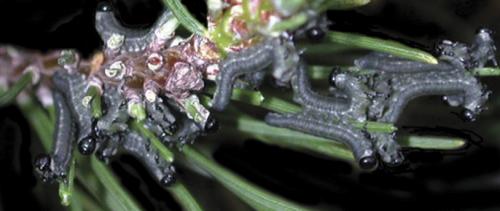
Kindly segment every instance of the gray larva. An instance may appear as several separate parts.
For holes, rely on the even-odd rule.
[[[345,92],[349,96],[351,97],[350,101],[350,105],[349,112],[354,120],[359,121],[366,121],[366,115],[370,102],[368,96],[369,91],[367,87],[356,78],[348,74],[340,74],[336,76],[336,86]]]
[[[125,151],[140,160],[152,175],[161,185],[167,186],[171,183],[165,183],[166,178],[171,178],[175,171],[172,165],[165,160],[159,157],[157,150],[153,147],[148,146],[150,145],[149,140],[148,140],[138,134],[133,132],[128,132],[124,138],[122,146]]]
[[[203,129],[197,123],[190,119],[186,117],[185,117],[180,124],[182,125],[180,127],[172,136],[164,135],[159,138],[166,144],[176,144],[180,146],[181,146],[188,143],[192,143],[201,133]]]
[[[82,102],[85,96],[87,88],[83,75],[79,74],[80,73],[69,74],[64,71],[57,71],[53,76],[53,82],[56,89],[63,93],[69,105],[73,117],[76,122],[78,130],[77,141],[81,141],[82,140],[90,137],[93,135],[92,120],[92,115],[89,106],[85,106]]]
[[[114,34],[117,35],[124,36],[123,43],[121,49],[126,52],[137,52],[145,50],[154,38],[155,29],[156,29],[164,24],[169,20],[173,18],[172,14],[169,10],[164,11],[160,17],[150,29],[131,29],[123,26],[116,18],[112,11],[111,6],[107,3],[101,3],[96,13],[95,20],[95,25],[96,29],[100,36],[103,41],[108,41]]]
[[[337,116],[339,115],[339,112],[347,111],[349,108],[349,102],[345,99],[341,98],[337,98],[322,96],[314,92],[311,88],[306,72],[306,68],[304,63],[297,68],[297,73],[292,79],[292,87],[294,91],[294,99],[303,106],[307,109],[313,110],[318,112],[322,112]]]
[[[72,157],[73,145],[75,141],[75,127],[69,107],[66,102],[66,100],[60,92],[54,91],[53,93],[54,103],[56,111],[56,126],[54,136],[54,140],[52,156],[52,160],[50,168],[51,172],[49,173],[44,172],[46,179],[50,180],[54,177],[58,178],[65,177],[67,174]]]
[[[487,97],[479,83],[468,70],[475,67],[481,67],[491,60],[496,65],[493,54],[495,49],[489,32],[481,30],[471,48],[463,43],[444,42],[441,46],[442,53],[438,64],[434,65],[411,61],[381,53],[374,53],[356,60],[355,64],[358,68],[371,70],[374,74],[360,75],[356,76],[350,73],[335,73],[331,75],[331,96],[323,96],[313,90],[306,72],[306,65],[302,63],[292,38],[284,34],[278,38],[268,38],[259,44],[230,55],[218,65],[220,72],[216,79],[217,86],[212,103],[212,108],[221,111],[227,106],[237,79],[244,81],[243,86],[255,88],[262,82],[268,66],[273,65],[272,74],[277,84],[287,86],[290,81],[294,92],[294,100],[301,104],[303,111],[296,114],[267,114],[266,123],[342,142],[350,147],[360,167],[372,170],[377,164],[375,150],[385,163],[396,165],[404,161],[399,146],[394,140],[393,134],[369,134],[363,129],[354,128],[350,120],[364,121],[370,120],[394,123],[408,102],[414,98],[425,95],[444,95],[449,104],[455,106],[461,105],[469,111],[468,116],[471,117],[480,112],[482,106]],[[122,86],[105,83],[103,91],[105,114],[93,123],[89,106],[81,103],[87,89],[85,78],[76,71],[70,73],[60,70],[53,75],[55,91],[54,99],[58,112],[58,117],[53,158],[47,156],[37,159],[36,165],[45,178],[60,178],[65,176],[72,154],[72,146],[77,139],[80,152],[92,153],[97,147],[97,156],[105,162],[119,150],[134,156],[144,163],[149,172],[163,185],[171,184],[175,180],[173,176],[174,170],[171,164],[160,158],[158,153],[149,140],[132,131],[128,126],[129,117]],[[173,17],[171,13],[166,10],[151,29],[140,30],[130,29],[122,26],[113,14],[109,5],[101,5],[96,15],[96,28],[102,39],[106,42],[105,55],[111,57],[135,56],[137,52],[147,49],[153,51],[162,50],[170,36],[168,30],[161,32]],[[193,142],[195,138],[218,127],[212,114],[204,127],[183,115],[179,122],[169,108],[176,114],[184,112],[174,100],[159,98],[155,103],[145,102],[147,117],[144,123],[164,144],[181,146]],[[321,27],[314,27],[306,32],[312,40],[320,41],[324,36]]]
[[[424,76],[426,77],[406,83],[402,83],[395,86],[395,90],[390,100],[388,111],[386,112],[381,120],[387,122],[395,122],[406,105],[411,100],[418,97],[426,95],[462,95],[464,98],[464,107],[475,114],[480,111],[480,107],[485,101],[487,96],[484,96],[483,91],[481,86],[473,76],[469,76],[458,72],[449,72],[445,73],[437,72],[432,73]]]
[[[257,71],[259,72],[255,72],[243,75],[242,80],[236,80],[234,86],[233,85],[234,88],[245,89],[254,89],[258,88],[261,84],[266,74],[266,72],[264,71]]]
[[[103,96],[104,98],[104,103],[106,106],[106,111],[104,115],[98,120],[97,125],[97,129],[103,131],[122,131],[127,129],[126,120],[127,122],[128,116],[126,114],[126,110],[125,101],[124,97],[120,94],[120,86],[116,86],[108,85],[104,87],[106,88]]]
[[[366,94],[368,88],[363,86],[359,80],[347,74],[339,74],[335,76],[336,80],[335,81],[337,88],[350,98],[332,97],[322,96],[314,92],[311,87],[305,72],[306,68],[303,64],[298,67],[296,76],[292,78],[292,85],[295,95],[294,99],[308,110],[314,110],[315,112],[326,113],[338,117],[341,115],[349,115],[349,119],[353,119],[359,121],[365,121],[367,108],[369,104],[368,98]]]
[[[229,102],[232,93],[233,85],[237,77],[242,76],[240,75],[261,71],[273,62],[274,40],[267,40],[262,43],[238,53],[232,54],[226,59],[219,64],[220,73],[216,79],[217,86],[212,103],[212,108],[219,111],[223,110]]]
[[[152,131],[158,135],[165,133],[173,133],[175,128],[175,118],[168,107],[162,102],[161,103],[159,100],[153,103],[146,103],[146,109],[148,114],[148,118],[146,120],[146,126],[152,130]]]
[[[341,123],[334,123],[322,121],[317,119],[302,115],[288,114],[283,115],[271,113],[266,116],[265,120],[268,124],[280,127],[283,127],[307,133],[321,137],[324,137],[332,140],[336,140],[345,144],[350,147],[361,168],[370,169],[376,167],[376,159],[372,148],[372,144],[364,135],[361,131],[355,129],[349,125]]]

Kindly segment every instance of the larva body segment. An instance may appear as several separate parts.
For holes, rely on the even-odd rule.
[[[288,114],[283,115],[271,113],[266,116],[266,122],[271,125],[283,127],[326,138],[338,141],[347,145],[353,152],[355,158],[361,166],[366,169],[373,169],[376,165],[376,160],[374,151],[372,149],[372,144],[364,135],[361,131],[355,130],[352,126],[342,123],[335,123],[322,121],[316,118],[312,118],[304,115]]]
[[[120,86],[105,85],[105,91],[103,96],[105,107],[105,113],[97,122],[96,128],[100,131],[113,131],[115,132],[120,131],[124,131],[127,127],[126,122],[128,119],[128,115],[126,115],[126,102],[124,98],[118,90],[120,89]]]
[[[127,153],[139,159],[148,170],[153,177],[162,185],[167,186],[172,183],[164,180],[171,178],[175,171],[174,167],[164,159],[160,158],[160,156],[155,148],[150,146],[151,145],[150,141],[138,134],[134,132],[130,132],[125,135],[123,140],[122,149]]]
[[[291,82],[294,90],[294,100],[304,106],[305,110],[312,110],[323,113],[331,115],[337,117],[349,109],[349,100],[341,98],[331,98],[319,95],[312,90],[309,80],[306,73],[306,65],[300,65],[297,69],[297,71]]]
[[[64,93],[64,96],[68,103],[70,110],[75,121],[78,129],[77,140],[78,142],[82,140],[93,136],[92,119],[92,115],[90,110],[90,106],[83,101],[85,97],[87,89],[87,84],[84,78],[84,76],[78,73],[70,74],[63,71],[57,71],[53,76],[53,83],[56,89],[62,93]]]
[[[404,155],[402,154],[400,145],[394,140],[395,134],[377,133],[372,133],[374,134],[370,134],[370,135],[374,142],[374,147],[378,154],[380,158],[384,163],[389,165],[392,166],[397,166],[402,164],[404,160]]]
[[[217,87],[212,102],[212,108],[219,111],[223,110],[229,102],[232,93],[233,85],[237,77],[242,75],[261,71],[272,63],[274,59],[274,40],[267,40],[257,45],[244,50],[244,51],[229,55],[228,58],[221,62],[219,65],[220,72],[216,79]]]
[[[39,155],[35,161],[35,165],[43,181],[51,182],[55,179],[64,179],[66,176],[72,159],[73,151],[73,146],[75,143],[75,138],[76,128],[73,122],[71,111],[63,95],[59,91],[55,90],[52,92],[56,114],[56,126],[54,134],[54,142],[52,148],[52,155]]]
[[[161,136],[165,133],[173,133],[177,127],[175,125],[176,121],[175,117],[170,110],[162,101],[159,100],[153,103],[146,103],[146,109],[148,113],[148,117],[146,120],[146,125],[154,132],[159,136]]]
[[[122,52],[139,52],[145,50],[155,38],[155,30],[161,27],[174,17],[171,11],[165,10],[151,28],[147,29],[133,29],[123,26],[115,16],[110,5],[106,3],[101,3],[101,4],[96,12],[95,27],[101,38],[109,47],[114,48],[113,43],[118,43]]]
[[[386,104],[387,108],[380,121],[395,123],[409,101],[421,96],[436,95],[447,95],[460,96],[464,100],[457,101],[455,96],[455,103],[462,102],[464,108],[476,114],[480,112],[482,106],[488,97],[485,95],[483,87],[479,83],[476,78],[471,75],[459,70],[445,72],[440,70],[427,73],[418,73],[410,75],[392,75],[388,76],[392,82],[392,88],[393,92],[390,94],[390,98]]]

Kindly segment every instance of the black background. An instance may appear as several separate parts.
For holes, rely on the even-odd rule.
[[[376,209],[428,209],[433,210],[500,209],[500,167],[499,138],[500,122],[495,118],[499,113],[498,78],[481,79],[493,92],[488,110],[476,123],[464,123],[457,115],[458,110],[450,109],[436,98],[419,99],[408,107],[399,124],[404,132],[458,136],[466,138],[470,143],[467,149],[449,152],[405,150],[410,164],[396,169],[383,168],[373,173],[355,173],[347,163],[307,155],[266,145],[250,140],[241,145],[224,145],[213,155],[220,163],[252,181],[292,200],[310,205],[321,204],[324,208],[360,209],[366,206]],[[394,39],[431,52],[438,41],[445,39],[469,42],[478,28],[486,26],[497,31],[500,27],[500,2],[495,0],[450,0],[446,1],[418,0],[378,0],[367,6],[354,11],[333,11],[328,13],[329,19],[333,22],[332,29],[343,31],[356,32],[378,37]],[[101,43],[93,27],[94,13],[98,1],[82,0],[21,0],[13,1],[1,0],[0,5],[0,43],[20,46],[44,51],[56,48],[76,48],[86,56],[98,49]],[[15,106],[0,108],[0,210],[55,210],[62,209],[59,205],[56,186],[43,184],[33,176],[31,161],[40,148],[26,121]],[[156,185],[137,161],[125,155],[112,165],[116,174],[147,210],[179,209],[167,192]],[[226,191],[210,181],[181,168],[180,175],[206,207],[213,210],[245,209],[232,204],[237,200]],[[113,0],[120,18],[127,24],[138,27],[146,27],[154,21],[162,8],[161,2],[141,0]],[[206,14],[203,1],[182,1],[202,21]],[[498,32],[495,40],[500,40]]]

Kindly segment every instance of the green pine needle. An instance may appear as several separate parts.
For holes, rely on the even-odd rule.
[[[184,210],[195,211],[201,211],[203,210],[197,201],[181,181],[177,181],[172,185],[173,186],[168,188],[168,190],[173,196],[176,200],[182,206]]]
[[[73,198],[73,200],[70,206],[70,210],[73,211],[84,211],[88,210],[97,211],[105,211],[96,200],[93,199],[88,193],[83,190],[78,186],[76,186],[74,192],[75,197],[71,197]]]
[[[91,182],[94,176],[95,175],[85,171],[90,169],[82,169],[80,168],[69,172],[69,178],[76,176],[80,183],[86,186],[95,198],[103,200],[111,210],[141,210],[136,202],[128,194],[114,177],[108,168],[94,157],[91,158],[92,169],[98,179],[102,183],[96,184]],[[49,118],[47,112],[40,106],[30,101],[28,101],[20,105],[21,110],[42,142],[42,144],[47,152],[51,149],[54,126],[55,122]],[[60,183],[61,204],[69,204],[71,198],[73,198],[73,181],[70,179],[67,184],[61,181]],[[75,168],[73,164],[71,168]],[[101,185],[105,188],[100,188]]]
[[[180,23],[183,26],[188,30],[193,33],[198,35],[203,36],[205,35],[207,30],[206,29],[185,7],[179,0],[163,0],[164,4],[169,8]]]
[[[370,0],[324,0],[318,9],[318,12],[323,12],[327,10],[347,10],[366,5],[366,4],[370,3]]]
[[[173,186],[168,188],[168,191],[173,195],[177,202],[186,210],[194,211],[203,210],[196,200],[182,183],[183,182],[177,181]],[[150,131],[143,126],[141,122],[132,121],[131,125],[133,129],[140,132],[144,136],[150,139],[152,146],[158,150],[161,157],[165,160],[170,163],[174,161],[174,154]]]
[[[97,119],[101,117],[102,115],[102,109],[101,94],[99,88],[95,86],[90,86],[87,92],[86,97],[90,97],[91,99],[90,103],[92,114],[93,117]]]
[[[153,133],[146,128],[144,127],[143,123],[135,121],[132,121],[131,124],[132,128],[137,131],[145,137],[149,139],[154,147],[158,150],[159,154],[167,161],[171,163],[172,162],[174,161],[174,155],[172,151],[166,147],[165,146]]]
[[[234,109],[231,113],[230,117],[221,115],[217,117],[228,131],[238,131],[250,137],[268,144],[280,146],[286,148],[290,148],[298,151],[307,152],[311,152],[320,154],[335,158],[349,161],[353,160],[352,152],[342,144],[338,142],[310,135],[284,128],[274,127],[247,115],[234,113]]]
[[[33,73],[34,72],[28,71],[26,73],[22,75],[20,79],[11,87],[7,90],[0,94],[0,107],[2,107],[6,105],[11,103],[23,89],[25,89],[28,85],[32,83]]]
[[[25,102],[19,106],[23,114],[30,124],[39,138],[45,150],[48,151],[51,149],[53,137],[54,125],[55,121],[49,118],[47,114],[43,109],[41,105],[37,105],[30,101]]]
[[[59,187],[59,195],[61,200],[61,204],[64,206],[69,206],[73,200],[74,185],[75,173],[75,165],[76,161],[74,156],[71,162],[69,172],[66,180],[62,182],[60,182]]]
[[[353,156],[351,151],[344,145],[338,142],[315,136],[306,134],[288,129],[271,126],[248,115],[243,114],[233,109],[228,109],[228,116],[222,115],[217,117],[228,131],[239,131],[247,136],[271,145],[275,145],[299,151],[320,154],[334,158],[350,161],[353,161]],[[460,138],[420,136],[401,136],[398,141],[403,147],[437,150],[454,150],[462,148],[466,145],[466,141]]]
[[[113,174],[108,168],[107,166],[93,156],[90,159],[91,166],[93,171],[96,175],[98,179],[106,190],[110,193],[105,195],[106,198],[104,200],[107,202],[111,201],[111,203],[112,207],[108,207],[113,210],[119,210],[138,211],[142,210],[133,197],[129,195],[126,190],[123,189],[123,185],[119,182]]]
[[[404,58],[417,61],[433,64],[437,64],[438,60],[430,54],[424,51],[414,48],[409,47],[400,43],[391,40],[387,40],[351,33],[342,32],[334,31],[327,32],[326,40],[332,44],[337,44],[348,46],[354,48],[358,48],[365,49],[387,53]],[[324,48],[329,48],[329,45],[326,43],[322,43]]]
[[[467,143],[465,139],[455,137],[451,138],[452,137],[442,137],[422,136],[407,136],[399,139],[399,143],[404,146],[408,146],[414,148],[426,149],[435,150],[456,150],[465,147]]]
[[[486,77],[489,76],[500,76],[500,68],[493,68],[485,67],[483,68],[478,68],[473,71],[475,75]]]
[[[282,113],[296,113],[301,111],[300,106],[277,97],[269,96],[263,96],[262,92],[256,91],[251,91],[242,89],[238,89],[234,88],[232,94],[231,99],[237,101],[264,108],[275,112]],[[394,125],[386,123],[368,121],[364,122],[351,121],[354,127],[363,128],[370,132],[377,132],[390,133],[396,131],[397,129]],[[214,89],[208,89],[207,92],[213,94]],[[206,102],[211,100],[210,99],[201,99]]]

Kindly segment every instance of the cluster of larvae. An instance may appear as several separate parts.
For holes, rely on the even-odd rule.
[[[395,134],[374,133],[353,126],[353,122],[375,121],[394,124],[409,101],[420,96],[440,95],[452,106],[463,106],[465,117],[472,120],[480,113],[488,97],[488,93],[473,73],[473,69],[483,67],[489,62],[496,66],[494,43],[488,30],[480,30],[471,45],[445,41],[440,46],[440,57],[437,65],[407,60],[383,53],[372,53],[354,61],[355,68],[364,70],[365,74],[335,69],[330,75],[331,90],[328,95],[322,95],[312,89],[307,73],[308,67],[294,41],[294,37],[303,34],[310,39],[320,42],[324,35],[324,28],[309,24],[294,32],[284,32],[278,36],[266,36],[253,40],[254,44],[230,53],[223,58],[214,43],[206,37],[195,35],[185,38],[175,37],[174,32],[178,23],[170,11],[164,11],[152,28],[140,30],[123,27],[114,15],[109,5],[101,4],[96,13],[96,28],[105,45],[103,51],[89,60],[84,60],[74,51],[64,50],[59,53],[58,65],[48,68],[40,61],[30,68],[41,76],[39,90],[50,90],[51,97],[42,96],[40,101],[51,101],[56,109],[56,124],[53,148],[50,155],[41,155],[34,161],[37,171],[45,181],[65,180],[73,157],[74,146],[83,155],[95,154],[100,160],[107,161],[120,153],[131,154],[141,161],[161,185],[169,186],[174,180],[175,168],[167,161],[161,158],[149,139],[131,126],[132,121],[138,122],[166,145],[179,147],[192,142],[198,137],[216,130],[218,125],[211,111],[223,111],[229,103],[234,87],[249,87],[258,88],[268,73],[274,78],[277,85],[290,88],[294,94],[294,101],[303,107],[299,113],[268,113],[265,118],[266,123],[341,142],[351,149],[360,167],[364,169],[374,169],[380,161],[389,165],[400,165],[404,159],[399,146],[394,139]],[[209,109],[201,104],[198,94],[205,89],[207,81],[214,81],[217,86]],[[96,112],[96,107],[102,108],[100,112]]]

